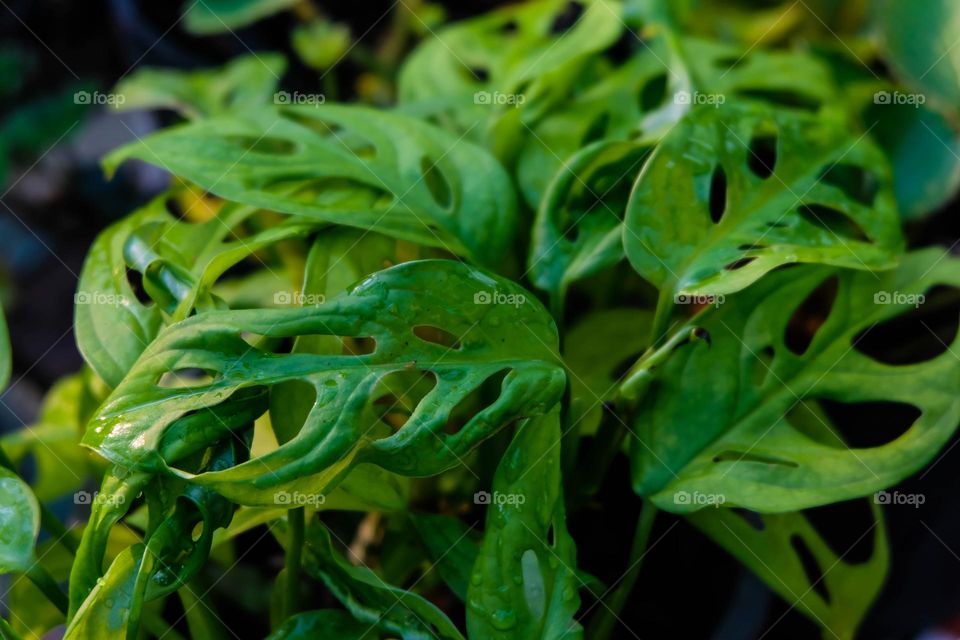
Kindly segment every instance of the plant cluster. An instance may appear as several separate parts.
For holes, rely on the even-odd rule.
[[[896,37],[917,22],[893,2],[871,19],[886,45],[849,49],[810,17],[793,17],[758,47],[743,42],[771,21],[700,2],[692,13],[685,3],[537,0],[438,28],[407,56],[396,80],[397,104],[388,110],[277,89],[286,63],[280,55],[257,53],[210,71],[141,70],[116,87],[125,108],[173,108],[184,121],[114,151],[103,162],[109,174],[136,160],[162,167],[176,178],[171,189],[101,232],[83,265],[75,305],[75,336],[86,367],[52,388],[36,428],[5,441],[0,490],[0,569],[29,577],[10,594],[11,616],[0,634],[13,639],[66,622],[66,639],[160,637],[226,637],[210,591],[245,559],[236,543],[253,532],[276,540],[286,559],[269,580],[272,638],[611,638],[634,583],[658,510],[681,514],[832,637],[851,638],[882,584],[889,558],[880,505],[872,498],[933,461],[960,424],[960,370],[955,337],[930,318],[960,284],[960,262],[941,247],[917,248],[904,224],[927,215],[952,197],[955,166],[918,169],[903,136],[920,125],[949,132],[957,116],[956,86],[937,72],[923,77]],[[602,502],[604,474],[621,453],[630,460],[632,489],[643,506],[623,579],[605,585],[577,563],[577,542],[566,527],[567,513]],[[802,510],[851,499],[870,499],[872,554],[854,564],[827,543]],[[831,407],[871,402],[909,416],[908,427],[887,442],[874,442],[841,428]],[[74,491],[91,506],[88,521],[68,531],[41,503]],[[901,323],[915,315],[943,348],[922,353]],[[296,34],[302,48],[333,33],[313,26]],[[17,472],[30,451],[39,465],[31,487]],[[886,59],[895,75],[882,74],[859,59]],[[88,476],[100,478],[99,491],[82,492]],[[37,546],[41,525],[52,537]]]

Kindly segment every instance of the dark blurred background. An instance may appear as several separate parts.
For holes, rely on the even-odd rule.
[[[134,164],[107,182],[97,162],[106,151],[174,121],[171,114],[144,112],[117,113],[108,106],[75,104],[76,91],[107,91],[120,79],[145,66],[193,69],[217,66],[250,51],[286,51],[290,65],[281,85],[289,89],[316,90],[319,78],[290,52],[289,34],[297,18],[283,12],[229,34],[193,37],[182,29],[180,3],[113,0],[100,2],[0,0],[0,237],[0,293],[9,321],[15,363],[11,387],[2,395],[0,431],[9,432],[34,421],[42,395],[58,377],[77,371],[82,363],[72,335],[73,296],[84,255],[98,231],[166,187],[164,172]],[[642,638],[802,639],[818,637],[816,627],[786,605],[731,558],[682,521],[665,514],[658,521],[638,586],[623,619]],[[922,507],[892,506],[886,510],[893,553],[890,577],[862,632],[863,639],[960,638],[960,512],[957,508],[960,450],[953,441],[931,468],[894,489],[927,497]],[[582,567],[609,582],[624,568],[640,500],[631,493],[626,459],[617,460],[601,493],[623,507],[585,510],[571,522]],[[353,37],[372,42],[388,36],[391,2],[324,3],[328,16],[349,26]],[[843,504],[816,510],[814,516],[842,554],[868,526],[869,516],[863,504]],[[960,237],[954,201],[914,230],[920,243],[953,243]],[[337,66],[337,90],[344,101],[355,96],[360,65],[349,57]],[[442,3],[449,18],[465,17],[496,7],[497,2],[450,0]],[[851,555],[866,557],[870,549],[856,548]],[[616,637],[635,637],[622,627]]]

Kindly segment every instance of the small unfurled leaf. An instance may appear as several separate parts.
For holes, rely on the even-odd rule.
[[[601,142],[589,146],[576,153],[550,184],[540,206],[534,228],[529,268],[536,285],[550,292],[558,301],[562,299],[569,284],[619,262],[624,257],[622,223],[631,189],[651,149],[651,145],[627,142]]]
[[[937,287],[960,287],[960,263],[935,248],[907,255],[899,268],[881,274],[807,266],[796,267],[768,277],[695,318],[696,325],[712,339],[679,345],[658,369],[637,414],[632,455],[635,490],[669,511],[688,512],[719,502],[763,512],[791,511],[864,496],[899,482],[931,460],[960,424],[960,401],[955,390],[960,383],[959,336],[945,336],[938,353],[917,357],[909,363],[881,361],[867,347],[872,332],[889,336],[890,322],[923,312],[924,296]],[[870,403],[881,403],[879,410],[892,421],[884,433],[897,435],[881,439],[865,430],[877,430],[877,424],[834,425],[848,437],[849,445],[806,428],[812,406],[825,403],[838,412],[837,404],[864,411]],[[813,424],[829,431],[827,420],[815,414]]]
[[[700,109],[693,111],[668,134],[651,156],[633,191],[627,210],[623,238],[628,259],[639,273],[663,291],[675,294],[726,294],[744,288],[774,268],[795,262],[822,263],[856,269],[886,269],[895,265],[903,246],[890,175],[882,152],[863,135],[857,136],[832,118],[750,104],[730,102],[716,109]]]
[[[0,574],[11,572],[26,572],[34,562],[34,547],[39,531],[39,505],[28,485],[10,470],[0,467]]]
[[[487,520],[482,547],[474,567],[467,595],[467,626],[470,636],[495,640],[574,639],[583,637],[583,629],[574,617],[579,606],[575,543],[567,531],[560,475],[560,429],[558,411],[521,424],[497,469],[491,492],[487,494]]]

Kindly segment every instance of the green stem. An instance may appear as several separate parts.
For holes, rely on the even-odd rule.
[[[40,512],[40,517],[41,525],[56,541],[69,550],[72,555],[76,555],[79,546],[78,542],[74,536],[52,511],[43,504],[38,501]],[[19,475],[13,463],[1,446],[0,449],[0,465]]]
[[[600,609],[595,620],[590,626],[592,632],[588,635],[591,639],[602,640],[609,638],[615,627],[620,613],[634,587],[640,572],[643,558],[646,552],[651,531],[658,511],[652,503],[645,502],[640,513],[628,562],[629,568],[613,595],[609,600],[606,607]]]
[[[672,291],[668,288],[664,288],[659,294],[651,328],[649,343],[651,350],[661,340],[668,330],[674,304]]]
[[[68,606],[68,600],[67,596],[60,588],[54,579],[39,564],[35,563],[24,574],[46,597],[63,615],[67,616]]]
[[[661,346],[655,349],[651,348],[634,364],[624,377],[624,381],[619,388],[619,397],[626,401],[634,402],[642,396],[652,378],[652,369],[666,361],[675,348],[684,342],[698,339],[709,340],[708,334],[700,328],[695,326],[689,326],[674,334]]]
[[[0,617],[0,637],[4,640],[22,640],[21,636],[18,635],[4,618]]]
[[[279,622],[282,622],[298,611],[299,591],[299,583],[302,561],[302,550],[304,541],[305,523],[305,516],[304,507],[289,510],[287,519],[289,526],[289,544],[286,550],[285,563],[285,593],[282,610]]]

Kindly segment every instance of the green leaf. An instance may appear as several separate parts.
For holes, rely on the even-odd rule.
[[[871,133],[890,158],[893,170],[894,186],[900,211],[903,217],[908,220],[931,213],[948,203],[960,189],[960,133],[942,116],[924,105],[918,106],[903,104],[872,104],[863,118],[873,127]]]
[[[111,564],[105,575],[95,582],[89,595],[71,619],[64,636],[64,640],[85,640],[92,638],[107,640],[135,640],[136,632],[128,633],[128,629],[137,630],[143,610],[143,597],[137,594],[135,587],[136,577],[145,552],[143,544],[137,544],[123,551]]]
[[[319,71],[325,71],[338,63],[349,51],[351,47],[351,32],[347,25],[320,19],[303,25],[296,27],[291,35],[291,43],[298,56],[310,67]]]
[[[174,320],[185,318],[195,307],[216,308],[224,306],[211,293],[212,286],[228,269],[260,249],[281,241],[306,234],[317,225],[292,219],[241,238],[241,226],[257,209],[228,203],[208,221],[195,224],[174,220],[165,207],[173,195],[165,194],[102,232],[92,246],[83,267],[75,300],[75,322],[78,346],[87,363],[111,388],[116,386],[160,329],[167,315]],[[128,277],[128,269],[139,272],[144,290],[153,300],[147,303],[139,301]]]
[[[281,54],[261,53],[237,57],[221,68],[186,71],[158,68],[141,68],[121,80],[114,89],[114,93],[124,98],[122,104],[118,104],[118,109],[164,108],[171,109],[190,119],[196,119],[232,110],[265,106],[273,102],[278,82],[286,68],[286,60]]]
[[[297,0],[207,0],[187,1],[184,8],[184,26],[187,32],[197,35],[210,35],[228,32],[247,26],[259,20],[289,8],[296,4]]]
[[[221,197],[247,205],[305,217],[322,222],[350,226],[445,249],[497,267],[512,245],[516,224],[516,204],[509,178],[497,161],[480,148],[416,119],[361,107],[300,105],[247,111],[240,115],[221,116],[169,129],[112,152],[104,162],[110,172],[131,156],[155,164]]]
[[[863,136],[854,136],[837,120],[797,112],[731,102],[716,109],[706,108],[693,111],[664,138],[640,175],[627,208],[623,239],[627,256],[636,270],[660,289],[674,294],[725,294],[742,289],[776,267],[795,262],[822,263],[857,269],[885,269],[894,266],[903,246],[890,176],[882,152]]]
[[[428,551],[430,557],[442,579],[462,602],[466,600],[471,571],[479,552],[478,536],[473,534],[473,527],[468,527],[458,519],[443,515],[423,513],[412,513],[411,517],[416,529]]]
[[[627,142],[600,142],[584,148],[572,156],[564,169],[554,177],[539,208],[534,226],[529,268],[534,283],[551,294],[555,300],[562,301],[569,284],[617,263],[624,258],[622,220],[633,183],[651,149],[650,145]]]
[[[558,411],[539,418],[529,420],[521,425],[497,469],[488,499],[487,521],[483,544],[475,565],[468,592],[467,626],[470,637],[508,640],[583,638],[583,629],[574,618],[579,606],[575,544],[566,529],[560,474],[560,429]]]
[[[636,184],[627,209],[623,240],[629,261],[640,274],[662,290],[676,294],[725,294],[744,288],[773,268],[795,262],[817,262],[858,269],[884,269],[894,266],[902,245],[889,173],[881,151],[865,138],[852,135],[839,121],[753,105],[727,104],[719,109],[696,109],[670,132],[651,157]]]
[[[901,366],[882,362],[857,349],[858,342],[875,326],[916,309],[932,286],[960,286],[960,264],[935,248],[907,255],[899,268],[880,274],[812,267],[794,268],[772,276],[698,316],[695,324],[712,337],[712,345],[702,340],[681,345],[657,368],[651,385],[637,412],[632,457],[635,490],[668,511],[687,512],[704,506],[703,496],[761,512],[789,511],[860,497],[899,482],[931,460],[960,424],[960,402],[954,390],[960,382],[960,361],[956,359],[957,337],[949,350],[931,359]],[[823,399],[844,403],[887,402],[910,406],[922,412],[900,437],[879,446],[850,448],[833,439],[815,435],[801,423],[809,405]],[[790,322],[815,322],[802,313],[812,304],[833,305],[809,343],[786,340]],[[835,297],[829,296],[834,280],[837,286]]]
[[[578,432],[585,435],[594,433],[600,422],[604,402],[616,400],[619,379],[624,373],[625,366],[635,361],[648,348],[652,316],[651,312],[635,309],[619,308],[598,310],[588,315],[570,329],[564,337],[563,344],[564,361],[569,371],[570,401],[565,419],[570,428],[576,426]]]
[[[426,39],[405,61],[399,77],[400,104],[434,112],[438,120],[448,128],[468,133],[503,153],[528,133],[519,120],[534,122],[545,107],[563,99],[565,89],[575,81],[577,68],[591,55],[614,43],[624,27],[620,17],[620,2],[593,0],[576,4],[561,0],[542,0],[513,5],[449,27]],[[498,132],[489,140],[490,129],[496,127]],[[573,10],[584,4],[582,13]],[[487,126],[476,126],[486,120]]]
[[[369,624],[357,620],[349,613],[344,611],[331,609],[314,611],[298,614],[285,621],[278,629],[268,636],[267,640],[308,640],[314,638],[329,638],[335,640],[370,640],[373,630]]]
[[[881,510],[876,504],[870,504],[874,523],[860,538],[872,541],[872,552],[868,560],[855,563],[846,558],[851,549],[833,550],[802,512],[743,515],[730,509],[706,509],[687,515],[689,521],[755,573],[775,592],[821,627],[826,637],[835,637],[841,640],[851,639],[870,606],[882,588],[889,561],[889,547]],[[809,574],[801,553],[812,559],[819,574]]]
[[[35,563],[34,545],[38,535],[40,526],[39,505],[28,485],[10,470],[0,467],[0,574],[11,572],[26,572]]]
[[[90,456],[78,446],[85,422],[82,417],[83,405],[89,392],[82,372],[62,379],[52,387],[45,398],[37,423],[3,436],[0,440],[3,450],[15,464],[19,465],[29,454],[35,466],[32,488],[38,500],[42,502],[54,500],[78,490],[94,469]]]
[[[371,276],[348,293],[317,307],[285,310],[213,311],[171,325],[158,336],[92,420],[82,442],[115,463],[153,472],[168,468],[181,450],[215,442],[258,415],[257,397],[265,387],[296,379],[313,386],[318,399],[297,436],[275,450],[225,471],[193,475],[183,470],[170,470],[244,505],[274,505],[279,491],[321,494],[357,463],[369,462],[403,475],[431,475],[457,465],[473,447],[515,419],[542,414],[561,397],[565,374],[556,359],[557,328],[541,305],[516,285],[460,263],[430,260],[402,264]],[[243,339],[244,333],[274,338],[321,335],[374,339],[374,353],[357,355],[277,354],[254,348]],[[390,395],[391,380],[412,378],[434,383],[396,433],[378,414],[376,400]],[[456,433],[443,433],[449,415],[484,381],[506,371],[499,398],[473,415]],[[156,385],[165,373],[197,369],[211,374],[188,388]],[[204,411],[221,416],[215,422]]]
[[[431,638],[462,640],[463,637],[450,620],[435,606],[417,594],[385,583],[376,573],[364,566],[354,566],[334,550],[330,532],[320,522],[313,522],[308,528],[306,545],[304,549],[304,569],[311,575],[323,581],[356,619],[390,634],[398,635],[404,640],[424,640]]]
[[[957,106],[960,101],[960,49],[953,46],[960,38],[960,6],[950,0],[932,0],[917,5],[889,0],[883,0],[874,7],[877,25],[886,57],[896,75],[900,77],[904,83],[930,100],[932,106],[953,115],[957,114]]]

